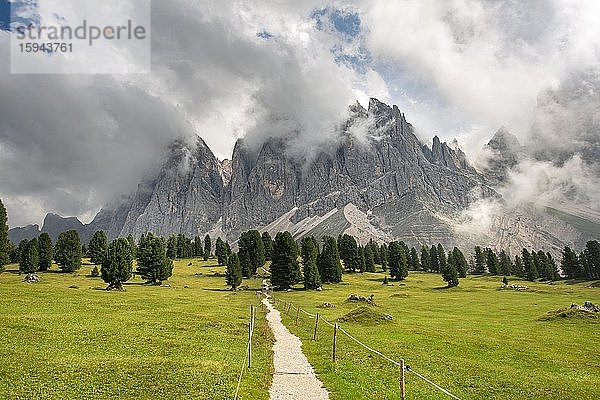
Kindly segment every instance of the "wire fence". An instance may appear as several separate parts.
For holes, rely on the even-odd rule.
[[[400,376],[401,398],[405,400],[405,372],[411,373],[433,387],[450,397],[456,400],[461,400],[460,398],[417,372],[410,366],[405,364],[404,359],[397,361],[387,356],[381,352],[369,346],[358,339],[339,326],[339,324],[328,321],[318,313],[313,314],[291,303],[281,299],[277,299],[273,296],[270,297],[275,306],[278,302],[283,304],[283,311],[289,314],[292,308],[297,308],[296,319],[296,325],[299,325],[299,315],[301,313],[316,321],[313,334],[313,339],[317,341],[318,335],[318,326],[320,322],[324,323],[334,329],[333,351],[332,354],[334,363],[336,360],[336,339],[338,331],[368,351],[380,357],[395,366],[400,368]]]
[[[250,317],[248,325],[248,336],[246,344],[246,349],[244,359],[240,371],[236,389],[234,396],[234,400],[238,399],[240,389],[243,376],[246,370],[251,368],[252,362],[252,341],[254,332],[255,316],[255,306],[252,304],[250,307]]]

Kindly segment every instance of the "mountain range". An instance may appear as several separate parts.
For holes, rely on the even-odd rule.
[[[458,146],[446,144],[434,137],[431,147],[422,143],[403,113],[396,107],[371,99],[367,110],[357,103],[349,108],[349,117],[341,128],[336,142],[327,148],[315,149],[309,159],[299,157],[289,150],[287,139],[269,138],[258,144],[241,139],[236,143],[231,160],[219,161],[201,138],[175,140],[167,151],[164,163],[141,181],[135,192],[102,209],[90,224],[85,225],[74,218],[63,218],[49,213],[41,229],[55,238],[62,229],[77,229],[86,242],[97,229],[105,230],[109,237],[141,234],[150,231],[164,236],[179,232],[189,236],[209,234],[235,241],[242,230],[255,229],[272,233],[288,229],[296,239],[303,236],[350,233],[364,242],[370,239],[379,241],[402,240],[410,245],[441,243],[445,246],[487,245],[516,252],[523,247],[535,247],[557,252],[566,244],[580,248],[588,239],[600,237],[600,214],[590,210],[579,211],[574,207],[537,207],[524,205],[519,208],[502,208],[503,199],[498,188],[506,183],[510,172],[527,154],[527,148],[505,129],[499,129],[487,146],[492,156],[484,169],[476,170]],[[486,232],[471,229],[464,221],[470,210],[482,202],[500,204],[501,211],[495,213]],[[12,229],[9,234],[13,243],[39,233],[38,226]]]

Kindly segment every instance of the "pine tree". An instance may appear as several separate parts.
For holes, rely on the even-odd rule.
[[[9,228],[7,222],[8,221],[6,208],[0,198],[0,273],[4,272],[5,265],[8,265],[10,261],[10,243],[8,235]]]
[[[242,282],[242,274],[238,254],[234,253],[229,256],[227,260],[226,275],[226,284],[230,286],[232,290],[236,290]]]
[[[408,264],[404,248],[399,242],[394,241],[389,244],[389,263],[390,275],[393,279],[400,280],[404,280],[408,275]]]
[[[431,269],[432,272],[440,273],[440,265],[438,255],[438,250],[436,246],[434,244],[431,249],[429,253],[430,259],[429,257]]]
[[[204,260],[207,261],[208,259],[212,254],[211,255],[212,249],[212,243],[211,238],[207,233],[204,239]]]
[[[273,242],[272,238],[269,233],[266,230],[261,236],[265,253],[265,259],[266,261],[270,261],[271,259],[273,246]]]
[[[588,266],[586,276],[587,279],[600,279],[600,243],[595,240],[592,241],[588,241],[586,245],[585,252],[587,258],[587,262]]]
[[[131,250],[132,254],[132,257],[135,259],[137,255],[137,246],[134,238],[132,234],[129,234],[127,237]]]
[[[556,263],[552,255],[548,252],[546,255],[548,264],[549,272],[549,280],[554,281],[558,280],[561,278],[560,277]]]
[[[466,278],[467,274],[468,267],[466,259],[462,251],[458,247],[454,247],[451,253],[453,258],[458,275],[459,278]]]
[[[133,256],[131,252],[131,246],[129,242],[126,238],[119,238],[112,241],[108,247],[105,255],[102,261],[101,271],[101,275],[104,282],[109,284],[106,290],[123,290],[123,283],[131,279],[133,267]]]
[[[523,264],[521,258],[517,255],[514,262],[513,274],[521,278],[525,278],[525,274]]]
[[[366,263],[364,252],[364,247],[360,246],[358,248],[358,257],[359,263],[358,261],[359,268],[359,272],[364,272]]]
[[[420,267],[419,258],[417,251],[413,246],[410,250],[409,257],[409,270],[417,271],[421,269]]]
[[[296,245],[290,233],[286,232],[280,232],[276,235],[273,246],[271,269],[271,284],[280,289],[287,289],[294,285],[299,274],[298,254]]]
[[[427,272],[431,270],[431,264],[429,250],[427,246],[422,246],[421,251],[421,257],[420,261],[421,265],[423,271]]]
[[[193,256],[198,258],[204,256],[204,249],[203,242],[200,236],[196,235],[194,238],[193,245]]]
[[[439,272],[446,268],[447,260],[447,258],[445,250],[442,245],[443,244],[438,244],[437,249],[437,254],[439,265]]]
[[[55,248],[55,259],[60,269],[66,272],[74,272],[80,269],[81,266],[82,250],[81,244],[78,232],[75,229],[60,233]]]
[[[172,235],[168,238],[167,245],[166,255],[172,260],[176,260],[178,253],[178,239],[177,235]]]
[[[380,256],[382,269],[384,272],[387,271],[388,262],[387,247],[387,246],[384,242],[380,247]]]
[[[456,267],[457,261],[455,258],[454,253],[451,252],[448,258],[445,262],[441,263],[441,273],[443,280],[448,283],[448,287],[454,287],[459,285],[459,279],[457,269]]]
[[[38,241],[39,265],[39,271],[46,271],[51,268],[52,264],[53,256],[53,245],[51,237],[48,233],[44,232],[39,237]]]
[[[252,266],[250,261],[250,257],[245,249],[243,250],[240,248],[238,255],[240,265],[240,269],[243,277],[248,278],[252,277]]]
[[[317,259],[317,264],[322,282],[327,283],[338,283],[342,281],[342,268],[336,240],[330,236],[323,237],[323,249]]]
[[[486,256],[486,266],[490,274],[494,276],[498,275],[499,271],[498,260],[498,258],[496,254],[492,249],[488,248],[485,250]]]
[[[484,274],[486,271],[486,256],[484,252],[479,246],[475,246],[475,258],[474,262],[475,264],[475,268],[473,272],[475,274]]]
[[[29,241],[30,240],[24,239],[20,241],[16,251],[17,255],[16,262],[20,264],[21,264],[22,260],[22,257],[25,256],[25,255]]]
[[[242,233],[238,241],[240,263],[244,274],[244,268],[247,268],[249,275],[243,275],[246,276],[252,276],[256,274],[257,270],[265,264],[265,250],[261,234],[256,230],[252,230]],[[243,261],[245,256],[247,260],[248,264],[244,265]]]
[[[371,243],[368,243],[365,247],[364,253],[365,263],[365,271],[368,272],[375,272],[375,264],[373,247]]]
[[[507,254],[503,249],[500,253],[499,258],[499,271],[501,275],[507,276],[511,275],[512,271],[512,263],[510,258]]]
[[[375,264],[377,265],[381,265],[381,257],[379,245],[372,239],[370,239],[369,243],[372,251],[373,253],[373,259]]]
[[[20,263],[19,268],[22,273],[34,273],[38,271],[39,267],[39,256],[38,239],[34,238],[28,241],[23,253],[21,255]]]
[[[526,279],[533,281],[538,278],[538,272],[533,258],[531,254],[528,250],[524,248],[522,252],[522,258],[525,275]]]
[[[143,243],[138,246],[137,262],[137,274],[149,283],[154,284],[160,284],[172,276],[173,262],[166,254],[166,245],[163,238],[154,236],[152,233],[148,233]]]
[[[227,249],[223,240],[219,237],[218,237],[215,244],[215,255],[218,261],[218,265],[222,266],[226,264],[228,255],[227,253]],[[239,263],[239,256],[238,258],[238,265]]]
[[[340,257],[343,262],[345,267],[348,272],[355,272],[356,270],[360,270],[361,261],[357,243],[356,240],[352,235],[345,234],[340,237],[338,241],[338,245]]]
[[[88,246],[88,254],[92,263],[97,265],[101,264],[106,254],[108,247],[108,241],[106,233],[102,230],[97,230],[94,234],[91,239]]]
[[[304,285],[305,289],[316,289],[321,287],[321,278],[317,267],[318,245],[314,237],[304,237],[301,242],[301,252],[304,280]]]
[[[582,273],[582,269],[577,255],[570,247],[566,246],[562,253],[562,257],[561,268],[566,277],[571,279],[575,279],[581,277]]]

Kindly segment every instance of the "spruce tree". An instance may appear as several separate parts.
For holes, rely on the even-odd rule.
[[[20,272],[28,274],[29,273],[36,273],[39,269],[39,256],[38,239],[34,238],[28,241],[23,253],[22,252],[19,266]]]
[[[134,238],[132,234],[129,234],[127,237],[131,250],[133,258],[135,259],[137,255],[137,246]]]
[[[584,251],[587,257],[587,262],[588,266],[586,276],[587,279],[600,279],[600,243],[595,240],[587,242],[586,247]]]
[[[208,259],[212,254],[211,255],[212,249],[212,242],[211,238],[207,233],[204,239],[204,260],[207,261]]]
[[[265,259],[266,261],[270,261],[271,259],[273,246],[273,242],[272,238],[269,233],[266,230],[264,233],[263,231],[262,236],[261,236],[265,253]]]
[[[51,237],[48,233],[44,232],[39,237],[38,241],[39,265],[39,271],[46,271],[51,268],[52,264],[53,256],[53,245]]]
[[[409,266],[409,270],[417,271],[421,269],[420,267],[419,258],[417,251],[413,246],[410,250],[408,257]]]
[[[240,269],[243,277],[248,278],[252,277],[252,267],[251,263],[250,258],[247,251],[240,248],[238,255],[240,265]]]
[[[438,256],[438,250],[436,246],[434,244],[431,249],[429,253],[430,258],[429,259],[432,273],[433,272],[439,273],[440,271],[440,264]]]
[[[431,266],[430,257],[428,246],[422,246],[421,251],[421,257],[420,261],[421,265],[423,271],[428,272],[431,270]]]
[[[466,259],[463,253],[458,247],[454,247],[451,253],[453,258],[458,275],[459,278],[466,278],[467,274],[468,267]]]
[[[399,242],[394,241],[389,244],[388,254],[389,262],[390,275],[393,279],[400,280],[404,280],[408,275],[408,263],[404,249]]]
[[[87,252],[90,258],[91,263],[98,265],[101,264],[106,254],[108,247],[108,241],[106,233],[102,230],[97,230],[94,234],[91,239],[88,246]]]
[[[499,271],[501,275],[508,276],[512,274],[512,263],[510,258],[506,252],[506,251],[502,250],[500,253],[499,258]]]
[[[380,247],[380,256],[382,269],[384,272],[387,271],[388,262],[387,247],[387,246],[384,242]]]
[[[561,268],[566,277],[571,279],[575,279],[581,277],[582,273],[582,269],[577,255],[570,247],[566,246],[563,251],[562,254]]]
[[[340,257],[344,264],[344,266],[348,272],[354,272],[360,269],[361,260],[356,239],[352,236],[347,234],[343,234],[338,241],[338,245]]]
[[[24,239],[20,241],[16,251],[17,255],[16,262],[20,264],[21,264],[22,257],[25,256],[25,255],[29,241],[30,240]]]
[[[368,272],[375,272],[375,264],[373,247],[371,243],[368,243],[365,247],[364,253],[365,263],[365,271]]]
[[[499,274],[499,265],[498,258],[494,250],[488,248],[485,250],[486,256],[486,266],[488,270],[491,275],[495,276]]]
[[[81,244],[78,232],[75,230],[70,230],[65,232],[60,233],[55,248],[55,260],[61,270],[65,272],[74,272],[80,269],[81,266],[82,250]]]
[[[200,236],[196,235],[194,238],[193,245],[193,253],[194,257],[203,257],[204,255],[204,247],[203,242]]]
[[[236,290],[240,286],[242,282],[242,274],[238,256],[235,252],[229,256],[227,260],[226,275],[226,284],[230,286],[232,290]]]
[[[533,281],[538,278],[538,272],[533,258],[531,254],[528,250],[524,248],[522,252],[522,259],[525,276],[526,280]]]
[[[369,243],[372,251],[373,253],[373,259],[375,264],[377,265],[381,265],[380,249],[378,244],[372,239],[370,239]]]
[[[447,258],[445,250],[442,245],[443,244],[438,244],[437,249],[437,254],[439,266],[439,272],[446,268],[447,260]]]
[[[317,267],[318,245],[314,237],[304,237],[301,242],[301,252],[304,280],[304,289],[316,289],[321,287],[321,278]]]
[[[359,268],[358,268],[360,272],[364,272],[366,263],[364,252],[364,247],[360,246],[358,248],[358,257],[359,263],[358,261]]]
[[[241,234],[238,243],[240,263],[244,273],[244,268],[247,268],[249,273],[248,277],[255,275],[258,269],[263,266],[266,260],[265,257],[265,250],[261,234],[256,230],[251,230]],[[248,264],[244,265],[243,261],[245,256],[247,260]]]
[[[0,198],[0,273],[4,272],[4,267],[10,263],[10,244],[8,234],[9,229],[8,225],[8,221],[7,212],[5,206]]]
[[[219,237],[218,237],[215,243],[215,255],[217,259],[219,265],[221,266],[226,264],[228,255],[227,253],[227,249],[225,245],[225,242]],[[239,256],[238,258],[238,265],[239,263]]]
[[[172,260],[176,260],[178,253],[178,239],[177,235],[172,235],[168,238],[167,243],[167,248],[166,253],[168,257]]]
[[[484,274],[486,271],[486,255],[479,246],[475,246],[475,256],[474,263],[475,267],[473,273],[476,274]]]
[[[137,274],[149,283],[159,285],[172,276],[173,262],[166,254],[166,245],[163,238],[154,236],[151,232],[145,237],[144,244],[140,243],[137,254]]]
[[[119,238],[112,241],[109,245],[101,264],[101,275],[104,282],[109,284],[106,290],[123,290],[123,283],[131,279],[133,267],[133,256],[131,250],[131,246],[129,242],[126,238]]]
[[[274,241],[273,248],[271,268],[271,284],[280,289],[287,289],[297,283],[297,278],[299,274],[298,254],[297,247],[294,240],[289,232],[285,231],[277,234]]]
[[[342,281],[342,268],[336,240],[330,236],[323,237],[323,249],[317,259],[317,264],[322,282],[327,283],[338,283]]]
[[[525,277],[524,267],[523,266],[522,260],[518,255],[514,257],[516,258],[515,259],[513,267],[513,274],[521,278]]]
[[[457,269],[456,267],[457,261],[455,258],[454,253],[451,252],[446,261],[441,264],[441,273],[443,280],[448,283],[448,287],[454,287],[459,285],[459,279]]]
[[[555,281],[560,279],[560,275],[558,271],[557,265],[552,255],[548,252],[546,255],[548,261],[549,275],[549,280]]]

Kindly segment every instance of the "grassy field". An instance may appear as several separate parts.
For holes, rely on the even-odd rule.
[[[233,398],[245,352],[250,303],[257,303],[255,292],[260,286],[260,279],[246,281],[250,291],[227,292],[223,277],[215,277],[214,272],[223,273],[224,268],[215,266],[213,261],[184,260],[175,262],[174,276],[165,283],[167,287],[143,285],[139,278],[126,285],[126,292],[106,292],[102,279],[89,277],[92,266],[85,264],[77,274],[63,274],[56,270],[39,274],[42,281],[36,284],[23,283],[14,266],[9,266],[0,278],[0,399],[73,399],[77,398],[170,399],[216,399]],[[253,367],[244,377],[240,397],[246,399],[267,399],[272,373],[272,337],[265,320],[259,312],[255,329]],[[76,284],[80,289],[68,288]]]
[[[332,322],[363,305],[345,301],[353,292],[366,297],[374,293],[375,306],[369,306],[340,326],[362,341],[396,360],[403,358],[412,368],[463,399],[600,399],[600,320],[591,318],[549,318],[547,312],[589,300],[600,304],[600,288],[597,284],[565,282],[550,284],[510,281],[530,286],[530,291],[499,290],[501,277],[473,277],[462,279],[459,287],[446,290],[439,275],[411,272],[406,282],[383,287],[381,274],[364,274],[344,275],[344,285],[326,285],[322,292],[302,291],[275,294],[276,298],[293,303],[312,313],[318,312]],[[318,341],[311,340],[315,322],[302,314],[299,325],[295,326],[296,312],[294,308],[282,321],[302,339],[305,353],[334,399],[399,399],[399,369],[363,349],[342,334],[338,335],[338,361],[334,367],[331,360],[332,328],[320,323]],[[443,399],[448,397],[411,374],[407,374],[407,399]],[[317,308],[325,302],[333,303],[334,308]],[[391,314],[393,321],[384,320],[385,314]],[[278,302],[277,307],[282,311],[284,302]]]

